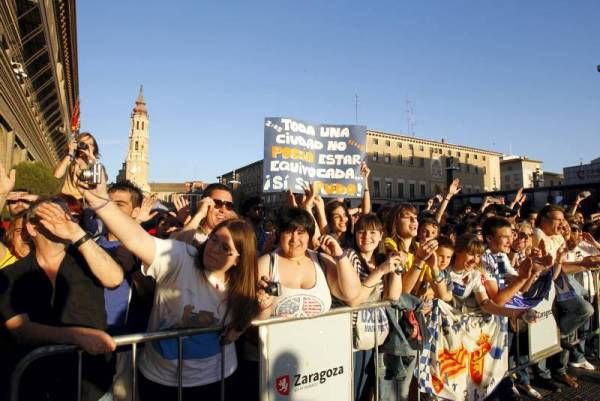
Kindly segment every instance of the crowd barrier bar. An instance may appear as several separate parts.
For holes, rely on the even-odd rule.
[[[222,331],[222,325],[205,328],[195,328],[171,330],[123,335],[112,337],[118,347],[131,346],[132,356],[131,364],[132,368],[131,382],[132,386],[132,399],[136,400],[137,382],[137,345],[148,342],[171,338],[177,338],[178,356],[177,376],[178,386],[178,400],[182,401],[183,379],[183,339],[189,336],[203,333],[218,332]],[[77,381],[77,392],[78,400],[81,400],[82,359],[83,350],[74,345],[51,345],[37,348],[25,356],[17,365],[11,377],[11,401],[19,401],[19,383],[23,374],[30,364],[41,358],[73,352],[77,352],[78,356]],[[290,318],[286,317],[275,317],[263,320],[254,320],[251,325],[258,327],[295,321],[315,319],[325,316],[350,313],[357,311],[390,306],[391,301],[381,301],[362,304],[354,307],[336,307],[323,314],[312,316]],[[379,354],[378,347],[374,347],[375,387],[375,400],[379,395]],[[221,378],[220,382],[221,388],[221,400],[224,400],[225,392],[224,359],[223,344],[221,344]],[[527,367],[537,361],[529,361],[525,364],[519,365],[517,357],[517,363],[514,368],[507,370],[505,376]],[[378,342],[378,329],[374,330],[374,343]],[[596,291],[596,303],[600,309],[600,298]],[[468,313],[469,316],[482,316],[484,313]],[[597,289],[600,283],[596,274],[595,284]],[[517,337],[517,354],[519,356],[519,341]],[[379,320],[375,316],[375,328]],[[592,332],[597,333],[598,329]]]
[[[195,328],[171,330],[123,335],[112,337],[118,347],[131,346],[132,356],[131,367],[132,365],[132,400],[136,400],[137,374],[137,345],[142,343],[171,338],[177,338],[178,354],[177,378],[178,382],[178,400],[182,401],[183,359],[183,338],[193,335],[214,332],[220,332],[223,326],[213,326],[206,328]],[[78,346],[72,345],[51,345],[37,348],[25,356],[16,366],[11,378],[10,401],[19,401],[19,385],[21,377],[30,364],[42,358],[46,357],[74,352],[78,352],[77,383],[77,400],[81,401],[82,361],[83,351]],[[224,359],[223,344],[220,345],[221,363],[221,401],[224,401],[225,389],[224,364]]]

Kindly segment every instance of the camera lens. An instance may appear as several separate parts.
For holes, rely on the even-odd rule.
[[[78,148],[78,149],[82,150],[86,150],[88,149],[88,145],[84,142],[78,142],[77,146]]]

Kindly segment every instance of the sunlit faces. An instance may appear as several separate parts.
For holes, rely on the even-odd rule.
[[[120,191],[118,190],[113,192],[109,193],[109,198],[115,203],[119,209],[129,216],[133,218],[137,217],[139,210],[138,208],[134,208],[131,197],[131,193],[124,191]]]
[[[230,232],[226,227],[223,227],[211,234],[205,244],[203,256],[203,264],[205,268],[210,271],[225,270],[236,264],[239,255]]]
[[[512,243],[512,249],[518,252],[522,251],[527,248],[532,246],[532,239],[533,233],[531,229],[527,228],[523,228],[515,231],[515,236]]]
[[[360,252],[371,252],[376,250],[382,238],[383,234],[381,231],[374,229],[362,229],[355,232],[355,240],[357,245]]]
[[[413,237],[417,236],[418,224],[417,215],[410,211],[403,211],[399,216],[396,222],[396,229],[400,237],[404,238]]]
[[[94,155],[96,151],[95,144],[94,146],[94,141],[91,136],[86,135],[79,138],[78,142],[82,142],[86,144],[87,145],[87,149],[89,152],[89,154]]]
[[[439,230],[437,226],[433,224],[427,223],[423,223],[419,225],[418,230],[418,238],[420,242],[425,242],[428,240],[437,238],[439,233]]]
[[[280,245],[282,252],[283,256],[289,258],[294,258],[298,257],[303,256],[308,248],[309,238],[309,234],[307,230],[303,227],[299,227],[294,230],[283,231],[280,236]]]
[[[450,263],[453,255],[454,254],[454,250],[445,246],[439,246],[436,251],[438,266],[439,269],[442,270],[446,269]]]
[[[333,225],[333,232],[340,234],[346,232],[348,223],[348,217],[344,208],[340,206],[336,208],[332,211],[331,218]]]
[[[562,227],[565,222],[564,216],[563,212],[559,211],[551,211],[547,216],[542,219],[542,230],[548,235],[552,235],[561,234],[562,230],[561,231]]]
[[[512,227],[502,227],[497,229],[493,235],[487,236],[487,240],[490,250],[494,253],[500,252],[509,253],[511,245],[513,238]]]
[[[459,271],[464,270],[470,271],[478,267],[480,263],[481,257],[481,253],[465,252],[456,252],[455,258],[454,269]]]
[[[230,205],[232,204],[233,200],[231,193],[227,191],[219,189],[214,189],[209,197],[215,202],[215,206],[210,209],[206,218],[208,225],[211,229],[223,221],[230,217],[231,213]]]

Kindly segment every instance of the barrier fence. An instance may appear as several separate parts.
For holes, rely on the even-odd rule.
[[[309,317],[289,318],[272,318],[251,323],[259,329],[260,379],[260,400],[267,401],[282,399],[277,395],[288,396],[292,388],[303,390],[303,399],[311,393],[311,388],[318,387],[318,393],[313,400],[324,399],[353,400],[353,377],[352,312],[368,309],[375,310],[379,308],[389,306],[391,302],[376,302],[353,307],[345,307],[335,308],[324,314]],[[221,331],[222,327],[183,329],[125,335],[113,337],[118,347],[131,347],[132,354],[131,365],[131,399],[135,401],[137,394],[137,349],[139,344],[166,339],[177,338],[177,365],[178,401],[182,401],[183,353],[183,339],[192,335]],[[23,358],[17,365],[11,377],[10,401],[19,401],[19,384],[24,371],[33,363],[41,358],[74,352],[78,354],[77,383],[78,400],[81,400],[82,350],[75,345],[51,345],[35,349]],[[558,346],[551,344],[542,352],[534,345],[540,336],[529,335],[529,360],[506,371],[507,375],[560,351],[560,339]],[[598,297],[598,273],[593,277],[596,290],[596,321],[589,335],[597,335],[600,318],[600,297]],[[224,359],[223,344],[221,344],[221,400],[225,399]],[[374,347],[375,361],[375,377],[380,378],[378,347]],[[379,380],[375,380],[375,400],[379,398]],[[289,375],[277,375],[282,368],[288,369]],[[378,330],[374,330],[374,337],[377,344]],[[283,385],[278,394],[276,390],[279,384]],[[300,365],[305,373],[298,373]],[[331,391],[335,391],[335,397],[331,397]],[[598,350],[600,355],[600,341],[598,341]],[[329,382],[327,388],[321,384]],[[517,341],[517,351],[519,354],[519,346]]]

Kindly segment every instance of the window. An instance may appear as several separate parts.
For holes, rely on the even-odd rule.
[[[390,140],[386,140],[385,142],[385,146],[388,147],[391,145]]]
[[[486,159],[486,156],[484,156],[486,155],[482,156],[483,161],[487,160]]]
[[[385,184],[386,197],[388,198],[392,198],[392,182],[390,181],[386,181]]]
[[[378,139],[377,138],[373,138],[373,144],[378,145]]]
[[[420,151],[424,151],[424,146],[422,145],[420,145],[419,148]]]
[[[459,150],[457,153],[458,158],[459,157],[461,156],[461,152]]]
[[[400,155],[398,155],[398,163],[401,164],[403,163],[403,157],[400,153]]]
[[[380,197],[380,185],[379,181],[374,180],[373,183],[373,191],[374,197]]]
[[[420,167],[424,167],[425,165],[425,158],[419,158],[420,160]]]
[[[447,152],[447,153],[450,157],[452,155],[452,151],[449,149]]]
[[[136,121],[136,129],[139,129],[139,121]]]
[[[398,142],[398,148],[402,148],[402,146],[403,146],[401,142]]]
[[[404,183],[402,182],[398,182],[398,197],[400,198],[404,198]]]
[[[141,126],[142,131],[144,128],[144,121],[142,121]]]
[[[135,141],[135,146],[134,147],[135,151],[136,151],[140,150],[138,148],[138,141]]]
[[[420,195],[421,197],[425,197],[426,195],[426,188],[425,184],[421,184],[420,187]]]
[[[386,164],[387,163],[389,164],[391,161],[391,155],[388,153],[386,153],[384,159]]]
[[[504,178],[506,182],[509,182],[510,180],[510,175],[505,175],[505,178]]]
[[[409,159],[409,165],[414,166],[414,156],[411,156]]]
[[[467,152],[465,155],[466,160],[467,158],[468,160],[470,156]]]
[[[377,162],[378,160],[378,152],[373,152],[372,158],[372,162],[373,161]]]
[[[476,154],[474,154],[474,159],[477,160],[478,159],[478,155]]]
[[[415,195],[415,185],[414,183],[410,183],[409,186],[409,195],[410,199],[414,199]]]
[[[413,150],[413,144],[409,144],[409,149]]]

